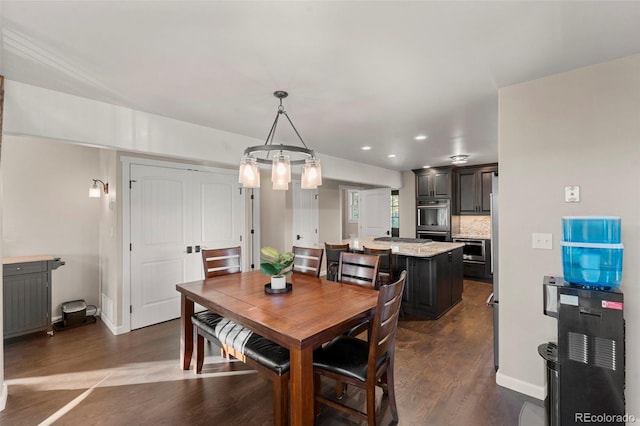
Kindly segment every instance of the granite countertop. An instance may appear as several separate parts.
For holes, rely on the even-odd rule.
[[[459,247],[463,247],[464,243],[432,242],[417,243],[395,242],[390,242],[374,241],[373,237],[365,237],[354,240],[348,239],[341,241],[342,245],[349,242],[351,249],[361,249],[364,247],[386,249],[391,248],[394,254],[416,257],[432,257]]]
[[[51,255],[36,255],[34,256],[28,256],[10,257],[6,257],[2,259],[2,264],[9,264],[29,262],[42,261],[51,261],[55,259],[55,257]]]

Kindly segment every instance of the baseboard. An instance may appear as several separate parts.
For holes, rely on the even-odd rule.
[[[539,386],[502,374],[499,370],[496,374],[496,383],[501,386],[532,397],[539,400],[544,400],[546,396],[546,391],[545,386]]]
[[[128,333],[130,330],[122,326],[119,327],[114,324],[113,324],[111,320],[105,316],[101,316],[102,321],[107,327],[111,332],[112,334],[117,335],[121,334]]]
[[[3,382],[0,391],[0,411],[3,411],[6,406],[6,402],[8,397],[8,387],[6,383],[7,382]]]

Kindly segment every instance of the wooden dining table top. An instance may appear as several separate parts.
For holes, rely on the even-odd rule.
[[[221,315],[234,320],[284,346],[297,346],[318,345],[330,339],[350,325],[372,315],[377,302],[378,292],[369,288],[339,283],[306,275],[293,273],[287,276],[287,282],[292,283],[292,291],[278,294],[267,294],[264,287],[271,279],[258,271],[250,271],[181,284],[175,287],[190,299]]]

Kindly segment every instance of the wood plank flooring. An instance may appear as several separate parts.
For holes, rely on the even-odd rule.
[[[101,322],[59,332],[53,337],[38,335],[5,341],[5,379],[10,387],[7,406],[0,414],[0,425],[58,424],[63,425],[268,425],[273,423],[271,383],[239,362],[229,362],[219,357],[215,345],[208,346],[203,376],[179,369],[179,321],[174,320],[114,337]],[[407,317],[400,320],[396,353],[396,389],[400,425],[507,425],[516,426],[523,401],[542,403],[496,385],[493,363],[492,311],[483,304],[492,289],[489,284],[465,280],[463,301],[437,321]],[[316,419],[316,425],[352,425],[360,423],[326,407]],[[392,424],[387,402],[378,395],[378,416],[382,425]],[[346,400],[364,408],[364,394],[350,388]],[[323,381],[323,391],[332,392],[333,385]]]

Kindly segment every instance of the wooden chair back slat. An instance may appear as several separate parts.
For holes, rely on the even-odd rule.
[[[324,251],[322,248],[310,248],[294,246],[292,250],[294,255],[293,272],[318,277],[320,276],[322,262]]]
[[[378,276],[378,271],[380,260],[379,256],[358,253],[342,252],[340,256],[340,260],[338,274],[338,281],[344,283],[360,285],[375,288]]]
[[[205,278],[209,278],[213,277],[241,272],[241,246],[236,247],[215,249],[208,249],[202,250],[203,265]]]

